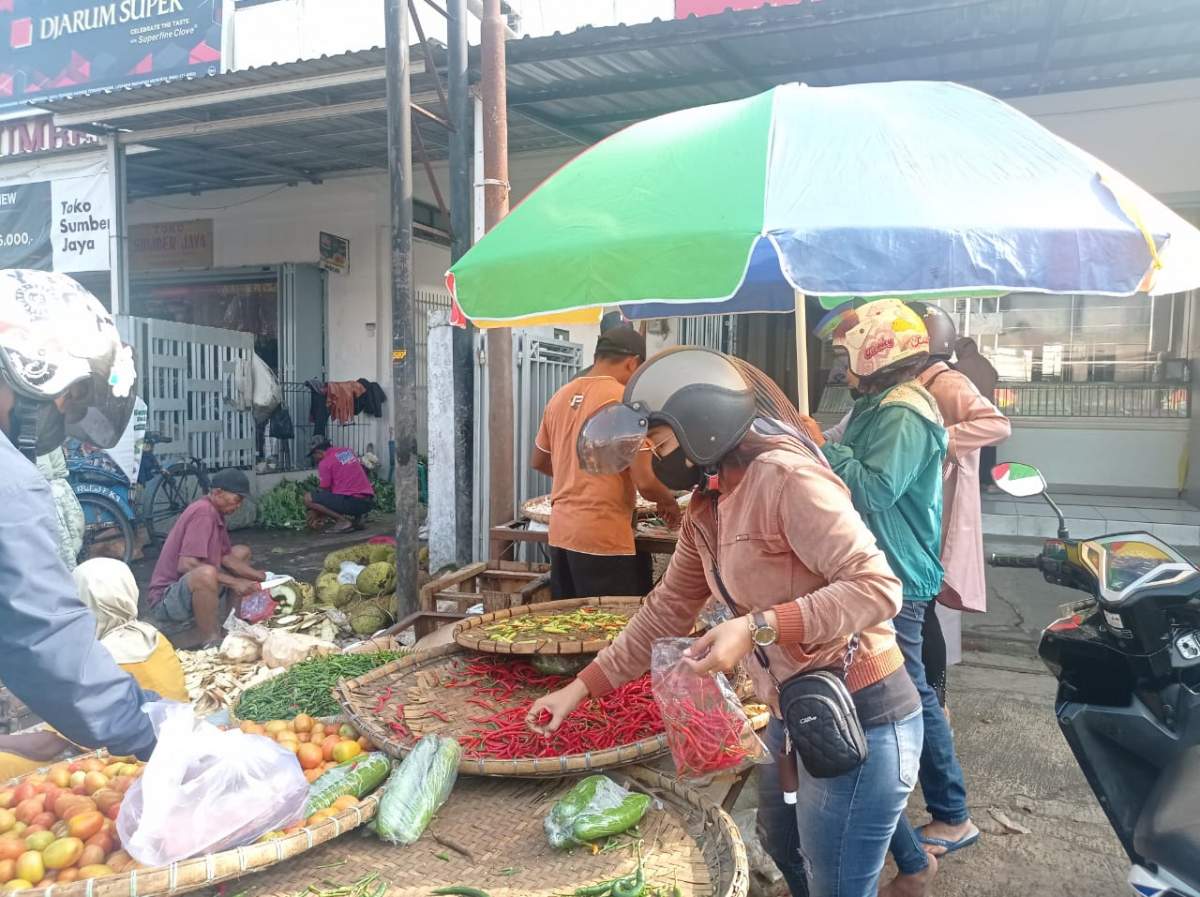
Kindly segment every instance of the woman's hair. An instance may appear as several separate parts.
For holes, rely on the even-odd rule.
[[[900,361],[869,377],[860,378],[859,389],[863,393],[873,395],[883,392],[899,384],[915,378],[929,363],[931,356],[927,353],[921,353]]]

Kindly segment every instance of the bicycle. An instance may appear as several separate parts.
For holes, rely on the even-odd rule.
[[[153,451],[154,444],[170,441],[155,433],[145,433],[137,483],[131,483],[126,473],[102,450],[88,449],[76,440],[69,440],[66,446],[69,480],[84,513],[85,527],[79,561],[86,560],[106,545],[119,545],[120,559],[127,563],[132,560],[136,545],[135,537],[138,527],[144,527],[151,542],[163,541],[180,514],[192,501],[209,492],[209,481],[201,461],[195,457],[163,466]],[[104,550],[108,556],[117,556],[113,550]]]

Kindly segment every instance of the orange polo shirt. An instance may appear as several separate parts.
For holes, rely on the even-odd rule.
[[[538,449],[550,455],[554,470],[548,542],[551,546],[593,555],[614,556],[635,554],[633,526],[636,490],[629,470],[615,475],[590,474],[581,469],[576,450],[579,433],[590,416],[603,407],[623,401],[624,387],[611,376],[589,376],[575,379],[558,390],[547,404],[535,444]]]

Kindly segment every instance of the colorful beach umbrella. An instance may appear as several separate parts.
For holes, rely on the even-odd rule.
[[[1180,292],[1200,286],[1200,232],[1130,181],[1012,107],[974,89],[948,82],[895,82],[815,88],[790,83],[750,98],[676,112],[632,125],[581,154],[549,178],[454,265],[446,279],[460,311],[481,327],[598,321],[603,308],[619,305],[629,318],[794,310],[797,294],[817,295],[831,308],[851,297],[893,296],[935,298],[1026,292],[1125,295]]]

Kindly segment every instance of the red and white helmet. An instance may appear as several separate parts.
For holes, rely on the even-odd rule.
[[[858,306],[842,309],[833,327],[833,344],[849,353],[849,369],[860,378],[868,378],[906,359],[929,352],[929,336],[922,318],[903,302],[897,299],[881,299]]]
[[[136,375],[131,349],[123,344],[111,315],[93,295],[65,274],[21,269],[0,270],[0,378],[15,391],[19,399],[47,405],[70,390],[72,399],[62,431],[103,447],[112,447],[122,434],[132,409]],[[43,424],[39,438],[39,450],[53,448],[45,443],[58,436]]]

